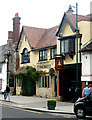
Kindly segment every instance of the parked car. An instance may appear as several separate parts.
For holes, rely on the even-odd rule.
[[[79,98],[74,104],[74,113],[76,114],[77,118],[84,118],[87,116],[85,115],[92,116],[92,92],[89,93],[89,94],[82,98]]]

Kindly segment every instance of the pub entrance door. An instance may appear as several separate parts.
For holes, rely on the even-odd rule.
[[[76,97],[76,64],[72,64],[74,65],[70,65],[64,66],[64,69],[59,72],[59,83],[60,85],[59,90],[60,96],[64,97],[63,98],[63,101],[75,101]],[[79,68],[78,73],[78,96],[81,97],[81,65],[79,65],[78,70]]]

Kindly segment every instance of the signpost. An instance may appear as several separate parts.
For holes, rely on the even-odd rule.
[[[57,71],[57,97],[59,97],[59,70],[62,70],[63,68],[63,58],[61,57],[56,57],[55,60],[55,68]]]
[[[63,68],[63,58],[61,57],[56,57],[55,60],[55,69],[58,70],[62,70]]]

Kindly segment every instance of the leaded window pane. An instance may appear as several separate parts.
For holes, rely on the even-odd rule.
[[[42,51],[40,51],[40,60],[44,59],[43,58]]]
[[[47,87],[47,76],[45,76],[45,87]]]
[[[75,46],[74,41],[74,39],[70,39],[69,49],[72,54],[74,51]]]
[[[44,76],[42,76],[42,87],[44,87]]]
[[[39,79],[39,89],[41,86],[41,76]]]
[[[47,50],[43,51],[45,52],[45,56],[44,59],[47,59]]]
[[[25,63],[30,62],[30,54],[26,48],[23,50],[22,57],[22,62]]]
[[[50,87],[49,82],[49,75],[48,78],[48,89]]]
[[[51,59],[55,58],[55,54],[57,53],[56,48],[51,48]]]
[[[69,53],[69,40],[65,40],[65,53]]]
[[[39,58],[40,56],[39,60],[46,60],[47,58],[47,50],[43,50],[39,52]]]
[[[61,53],[64,53],[64,41],[61,41]]]

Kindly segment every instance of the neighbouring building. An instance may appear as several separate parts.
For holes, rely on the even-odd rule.
[[[8,82],[9,86],[11,89],[11,93],[16,93],[16,82],[14,76],[14,75],[16,71],[19,67],[19,57],[17,52],[16,51],[16,46],[19,39],[20,33],[20,19],[21,19],[18,14],[19,13],[16,13],[14,18],[13,19],[13,31],[8,31],[8,34],[7,47],[8,65],[9,63],[8,68],[8,72],[9,70],[8,77]]]
[[[63,97],[63,100],[71,100],[76,98],[76,14],[73,14],[72,8],[70,11],[65,12],[61,22],[58,30],[56,36],[57,34],[57,54],[58,56],[62,56],[64,64],[63,66],[63,70],[60,70],[59,73],[59,91],[59,95]],[[81,80],[82,68],[82,60],[81,53],[79,52],[84,44],[92,38],[92,34],[90,34],[90,29],[91,19],[90,15],[82,16],[84,15],[78,15],[78,47],[78,79],[77,83],[78,87],[77,92],[78,90],[78,97],[81,97],[81,88],[82,84]]]
[[[4,92],[5,88],[6,90],[7,78],[7,62],[5,57],[6,51],[6,49],[7,45],[4,45],[0,46],[0,92]]]
[[[20,66],[18,70],[15,72],[17,73],[25,71],[25,67],[27,66],[31,66],[36,68],[36,70],[45,72],[45,75],[40,78],[39,82],[36,86],[36,95],[38,96],[47,97],[51,97],[56,93],[57,89],[56,78],[56,73],[52,78],[49,74],[49,71],[53,70],[55,73],[55,55],[57,52],[57,40],[56,33],[58,26],[47,29],[37,28],[33,27],[23,26],[21,32],[19,40],[17,46],[17,50],[19,53],[20,62]],[[17,91],[18,89],[17,94],[20,94],[21,86],[17,84],[16,89]],[[16,83],[20,83],[17,79],[16,82]]]
[[[87,42],[87,43],[83,45],[82,49],[79,51],[82,52],[82,74],[81,78],[82,84],[82,91],[85,86],[86,88],[86,85],[91,84],[92,84],[92,38],[91,40]]]

